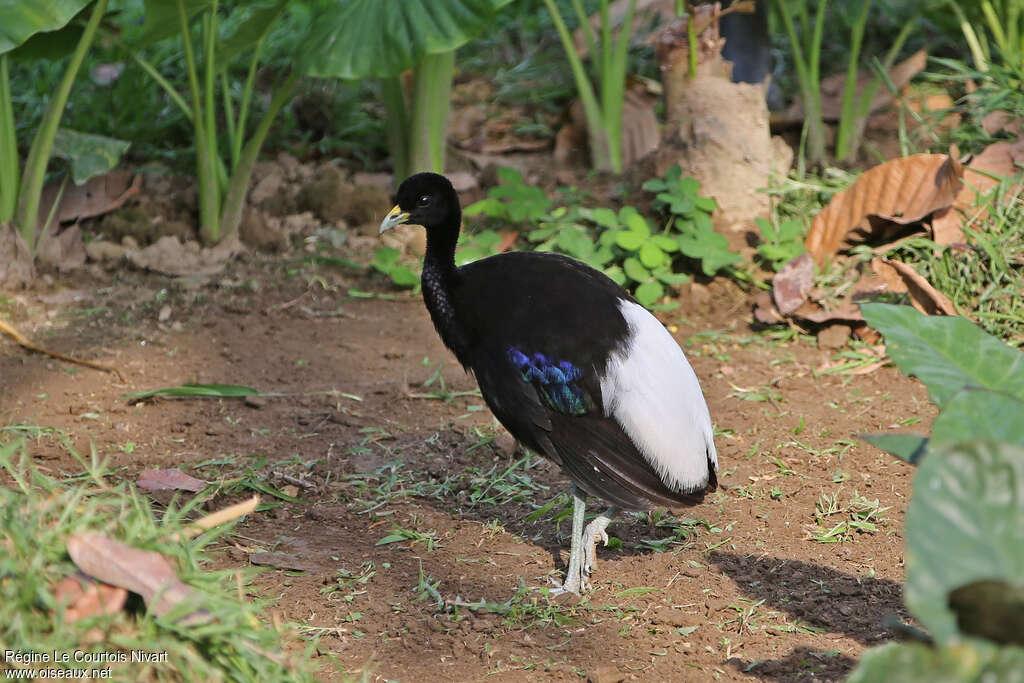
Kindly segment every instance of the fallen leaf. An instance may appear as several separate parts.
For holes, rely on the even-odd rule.
[[[771,292],[763,291],[756,297],[754,311],[754,316],[757,321],[764,324],[774,324],[784,322],[785,319],[776,307],[772,298]]]
[[[84,573],[105,583],[124,588],[141,596],[150,610],[158,616],[165,614],[183,601],[193,604],[198,608],[178,622],[190,624],[205,620],[208,616],[205,610],[199,609],[199,593],[181,581],[165,556],[157,552],[140,550],[121,543],[99,533],[86,532],[71,535],[67,541],[67,550],[72,560]]]
[[[196,493],[206,487],[207,482],[186,474],[181,470],[176,468],[167,470],[153,469],[145,470],[140,473],[136,483],[139,488],[147,490],[182,490]]]
[[[812,258],[805,252],[783,266],[776,274],[772,281],[772,297],[777,308],[783,314],[790,314],[797,310],[806,299],[813,286],[814,274],[814,268]]]
[[[918,310],[928,315],[958,315],[955,307],[949,298],[937,290],[909,264],[884,258],[875,257],[871,262],[871,267],[873,271],[885,280],[890,290],[894,292],[907,292],[910,296],[912,305]]]
[[[60,202],[55,215],[55,223],[63,223],[77,221],[102,215],[120,208],[128,199],[139,194],[142,186],[142,176],[119,170],[115,170],[92,178],[80,186],[68,183],[61,192],[62,182],[47,183],[42,192],[38,217],[40,225],[44,224],[52,209],[55,200],[59,198]]]
[[[805,247],[819,267],[843,245],[862,242],[881,227],[878,223],[872,223],[872,219],[880,219],[902,225],[914,223],[941,209],[952,206],[962,184],[964,167],[950,155],[920,154],[888,161],[863,173],[852,186],[832,197],[831,201],[813,220],[805,241]]]
[[[1004,111],[998,110],[990,112],[983,117],[981,121],[981,127],[988,135],[993,136],[1004,131],[1014,136],[1020,137],[1024,130],[1024,119],[1014,114]]]
[[[977,200],[993,189],[1000,181],[986,174],[991,174],[1002,177],[1008,177],[1019,173],[1024,165],[1024,138],[1013,141],[1002,141],[991,144],[970,162],[963,173],[963,182],[968,188],[964,191],[959,193],[951,207],[946,211],[936,214],[931,223],[933,240],[940,245],[947,245],[965,241],[963,225],[984,219],[988,212],[986,204]],[[1021,186],[1017,185],[1009,193],[1011,197]]]
[[[64,606],[63,618],[66,623],[73,623],[84,618],[113,614],[122,609],[128,597],[128,591],[123,588],[100,583],[85,574],[79,573],[64,577],[54,588],[54,598],[57,603]]]

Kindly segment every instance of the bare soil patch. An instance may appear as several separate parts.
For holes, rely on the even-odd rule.
[[[218,276],[185,278],[127,272],[43,284],[6,301],[1,310],[29,336],[55,350],[118,365],[126,379],[65,365],[0,341],[0,424],[59,429],[81,453],[108,457],[115,475],[132,481],[143,469],[178,467],[209,482],[230,481],[207,505],[211,508],[252,493],[251,482],[267,483],[297,500],[263,499],[273,505],[247,519],[216,561],[225,568],[269,564],[248,586],[251,594],[275,597],[277,617],[305,625],[304,637],[318,636],[324,680],[337,680],[369,667],[373,680],[592,680],[597,681],[840,680],[864,649],[896,636],[882,622],[888,614],[902,619],[903,523],[913,468],[854,438],[859,433],[904,428],[926,429],[934,414],[923,387],[888,366],[862,377],[814,373],[832,355],[803,340],[779,342],[749,331],[750,302],[730,286],[713,283],[702,298],[683,296],[681,309],[665,316],[701,379],[718,429],[722,488],[697,508],[618,519],[609,530],[622,546],[600,550],[593,594],[550,601],[536,591],[567,559],[569,519],[555,522],[561,503],[532,521],[529,514],[566,489],[567,481],[552,465],[511,452],[511,441],[493,422],[469,378],[440,344],[420,299],[389,290],[384,280],[280,258],[244,257]],[[123,394],[189,382],[245,384],[272,395],[253,400],[168,400],[130,404]],[[43,434],[30,445],[37,464],[55,474],[81,471],[57,437]],[[864,518],[865,504],[878,500],[873,533],[836,525]],[[395,299],[349,297],[350,287],[394,295]],[[406,539],[377,545],[405,529]]]

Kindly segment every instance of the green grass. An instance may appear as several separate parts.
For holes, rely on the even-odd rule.
[[[167,652],[167,661],[160,664],[114,663],[112,675],[117,680],[148,680],[174,678],[189,680],[312,680],[312,667],[305,654],[292,654],[282,649],[282,633],[259,620],[269,606],[265,601],[252,601],[244,595],[252,572],[206,570],[213,547],[227,532],[222,528],[209,531],[188,542],[171,540],[200,508],[202,497],[180,506],[173,504],[159,514],[128,485],[108,480],[107,470],[94,452],[89,463],[72,451],[85,470],[71,479],[55,479],[34,467],[24,440],[16,438],[0,446],[0,474],[7,485],[0,488],[0,641],[8,648],[36,652],[72,653],[80,649],[95,653]],[[173,611],[159,617],[139,605],[108,616],[95,616],[67,624],[53,589],[62,578],[77,572],[65,548],[69,535],[87,531],[101,532],[127,545],[164,554],[176,566],[179,577],[196,591],[210,618],[192,626],[175,621]],[[82,666],[73,661],[46,665],[61,668]]]

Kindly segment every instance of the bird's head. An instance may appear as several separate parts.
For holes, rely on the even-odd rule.
[[[397,203],[382,221],[380,227],[380,234],[400,224],[420,225],[430,232],[439,228],[451,228],[453,224],[457,232],[461,216],[458,196],[449,180],[443,176],[432,173],[419,173],[409,177],[400,186],[397,193]]]

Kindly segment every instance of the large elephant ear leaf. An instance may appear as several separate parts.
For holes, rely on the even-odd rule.
[[[905,600],[909,609],[929,631],[941,646],[961,637],[963,628],[950,604],[950,595],[962,587],[982,582],[999,582],[1018,587],[1024,576],[1024,446],[1006,443],[975,441],[929,448],[914,480],[913,495],[906,516],[905,535],[907,539]]]
[[[38,33],[54,31],[63,27],[87,5],[91,4],[91,0],[34,0],[30,2],[0,2],[0,54],[6,54]]]
[[[300,69],[310,76],[349,79],[394,76],[418,63],[427,55],[451,51],[466,43],[492,24],[495,11],[509,0],[351,0],[328,8],[319,16],[299,58]]]

